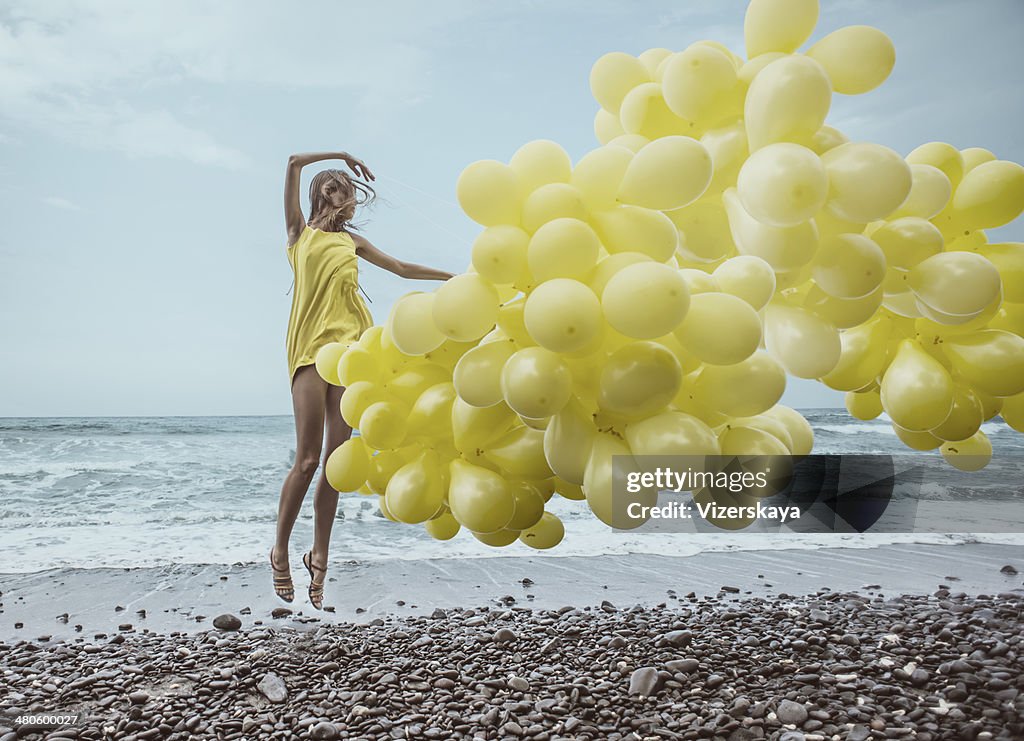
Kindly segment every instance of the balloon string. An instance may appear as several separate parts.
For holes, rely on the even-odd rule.
[[[388,180],[420,194],[428,197],[446,205],[451,206],[461,212],[461,208],[456,203],[439,197],[409,184],[403,182],[395,178],[385,175],[380,175],[382,179]]]
[[[420,216],[423,220],[440,230],[453,237],[461,243],[467,245],[472,244],[462,236],[439,224],[418,209],[407,202],[399,196],[393,196],[398,199],[402,207],[407,208]]]

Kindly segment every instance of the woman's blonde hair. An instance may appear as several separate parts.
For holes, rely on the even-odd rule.
[[[338,231],[359,230],[359,227],[351,222],[357,206],[370,204],[376,199],[376,193],[372,187],[339,169],[326,169],[316,174],[311,181],[309,190],[310,208],[309,222],[318,221],[327,227],[326,231]],[[334,208],[322,195],[322,186],[330,180],[334,180],[351,195],[341,208]]]

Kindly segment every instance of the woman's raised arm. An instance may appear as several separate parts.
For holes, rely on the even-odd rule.
[[[289,238],[289,243],[293,243],[301,233],[306,224],[305,218],[301,210],[299,191],[302,167],[314,162],[331,159],[339,159],[345,162],[356,175],[372,181],[374,176],[362,161],[344,152],[323,152],[315,153],[294,154],[289,157],[286,171],[284,201],[286,228]]]
[[[455,276],[451,272],[413,263],[404,262],[380,250],[361,235],[353,234],[353,238],[356,244],[356,254],[371,263],[401,277],[409,279],[436,280],[447,280]]]

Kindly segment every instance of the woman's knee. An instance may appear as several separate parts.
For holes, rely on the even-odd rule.
[[[297,457],[293,469],[298,475],[311,480],[320,464],[319,457],[315,455],[311,456],[303,456]]]

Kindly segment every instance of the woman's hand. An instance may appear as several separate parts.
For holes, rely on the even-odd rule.
[[[376,180],[374,176],[363,162],[359,158],[346,154],[341,158],[357,176],[371,181]]]

